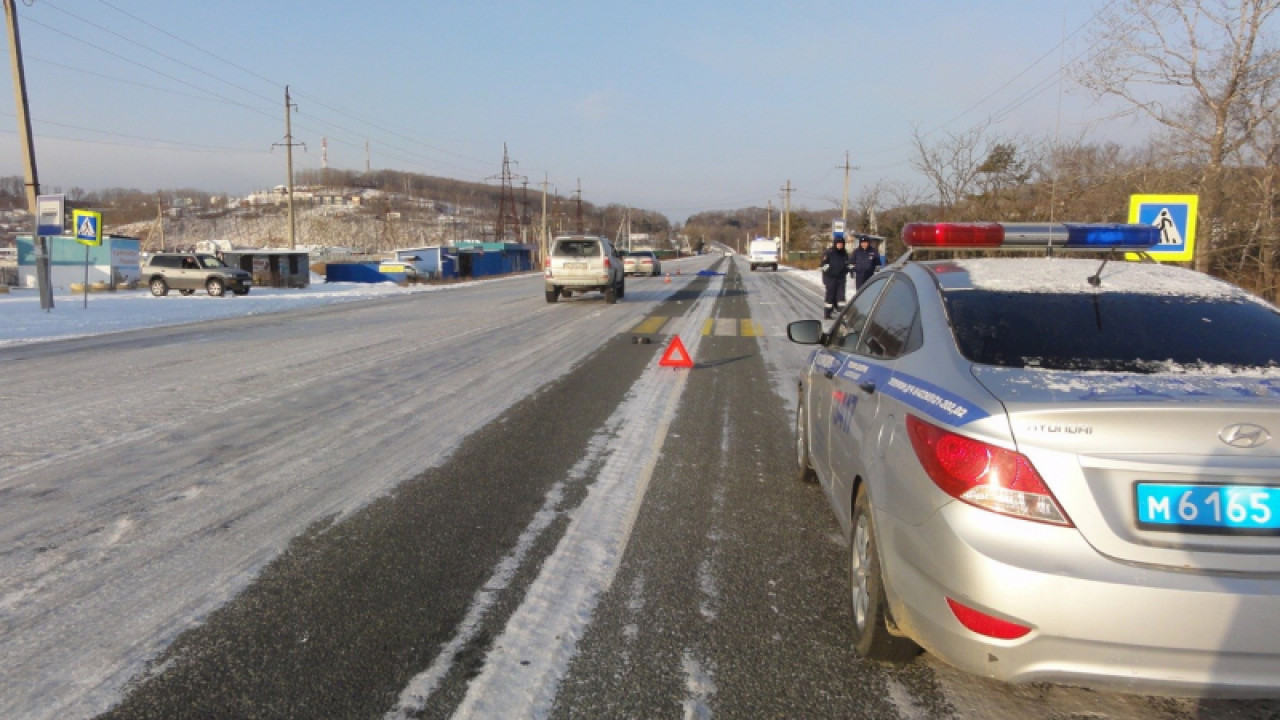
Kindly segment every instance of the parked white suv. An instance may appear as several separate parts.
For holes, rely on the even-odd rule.
[[[611,304],[622,298],[625,292],[625,278],[623,262],[609,240],[603,237],[582,235],[556,237],[552,242],[544,265],[546,302],[555,303],[561,296],[570,297],[573,292],[599,291],[603,293],[606,302]]]

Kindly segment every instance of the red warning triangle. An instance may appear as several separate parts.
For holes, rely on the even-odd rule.
[[[689,354],[678,335],[675,335],[659,362],[659,366],[678,368],[693,368],[694,364]]]

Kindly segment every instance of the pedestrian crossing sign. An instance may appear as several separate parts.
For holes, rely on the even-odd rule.
[[[1194,254],[1198,200],[1198,195],[1131,195],[1128,223],[1153,225],[1161,229],[1161,241],[1146,252],[1157,261],[1189,261],[1194,258]]]
[[[75,228],[75,239],[80,243],[87,246],[100,246],[102,242],[102,213],[93,211],[73,210],[73,224]]]

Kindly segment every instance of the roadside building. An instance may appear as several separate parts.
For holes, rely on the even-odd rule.
[[[395,250],[395,256],[396,260],[413,266],[421,278],[434,279],[456,276],[456,266],[457,258],[456,253],[449,253],[450,248],[442,246],[432,246]]]
[[[479,277],[533,271],[533,253],[536,246],[529,244],[492,242],[488,243],[478,242],[474,243],[459,243],[457,247],[457,277]]]
[[[72,283],[83,283],[86,278],[86,257],[88,268],[88,281],[91,285],[101,283],[112,289],[130,287],[140,279],[140,266],[139,262],[140,242],[137,238],[104,234],[101,246],[84,246],[71,236],[55,236],[46,238],[50,256],[50,278],[53,291],[69,292]],[[18,285],[28,288],[38,287],[34,244],[30,235],[18,237]]]
[[[393,259],[374,261],[328,262],[326,270],[326,282],[393,282],[402,283],[432,279],[474,278],[532,271],[534,245],[513,243],[486,243],[472,242],[449,246],[436,246],[395,250]],[[405,267],[411,267],[415,277],[412,281]]]
[[[255,287],[298,288],[307,288],[310,284],[309,252],[305,250],[269,248],[244,248],[240,249],[222,250],[216,253],[226,264],[250,273]]]

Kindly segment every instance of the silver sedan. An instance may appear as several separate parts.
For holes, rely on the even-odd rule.
[[[800,478],[819,482],[847,537],[857,652],[870,659],[906,661],[923,649],[968,672],[1012,682],[1050,681],[1147,693],[1247,697],[1280,694],[1280,440],[1280,310],[1234,286],[1192,271],[1149,263],[1041,257],[900,261],[870,280],[828,329],[818,319],[791,323],[788,336],[816,347],[799,380],[795,444]]]

